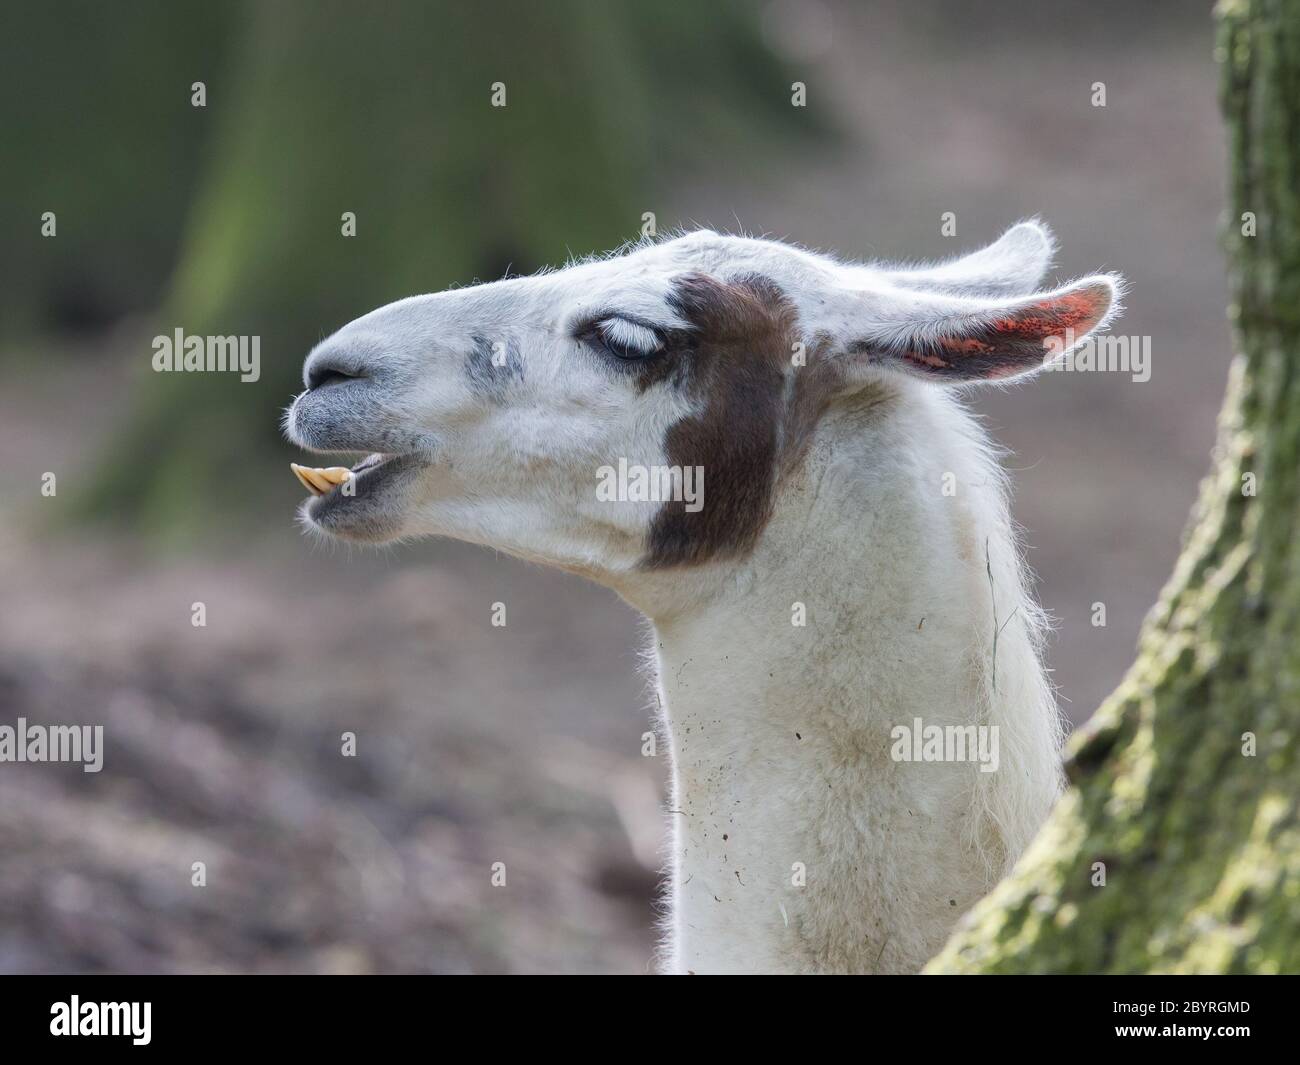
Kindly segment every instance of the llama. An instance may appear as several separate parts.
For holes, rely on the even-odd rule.
[[[994,449],[955,395],[961,387],[1033,373],[1104,326],[1117,309],[1121,278],[1102,274],[1038,292],[1055,245],[1046,227],[1028,221],[983,250],[936,266],[854,265],[781,242],[701,231],[636,245],[559,270],[397,301],[351,322],[312,350],[284,425],[294,443],[313,452],[372,452],[355,467],[293,468],[310,493],[300,517],[309,528],[359,543],[428,535],[452,536],[576,573],[609,586],[650,619],[660,725],[671,760],[671,849],[663,967],[670,972],[914,972],[941,947],[957,919],[1003,875],[1039,827],[1059,792],[1060,718],[1039,657],[1044,621],[1029,593]]]

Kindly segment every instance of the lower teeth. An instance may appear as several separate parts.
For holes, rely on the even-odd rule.
[[[305,467],[291,462],[291,469],[300,482],[314,495],[322,495],[339,485],[344,484],[352,478],[354,472],[344,467],[316,468]]]

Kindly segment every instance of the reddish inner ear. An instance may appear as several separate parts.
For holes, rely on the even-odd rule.
[[[973,325],[961,333],[939,335],[895,355],[926,375],[962,380],[1005,378],[1034,369],[1077,342],[1103,318],[1110,304],[1110,288],[1096,283],[1053,297],[1024,304],[986,322]]]
[[[1063,341],[1071,331],[1076,339],[1091,330],[1103,316],[1109,304],[1109,292],[1099,286],[1089,287],[1044,301],[1033,303],[1005,317],[995,319],[992,326],[997,334],[1037,342],[1041,347],[1050,337]]]

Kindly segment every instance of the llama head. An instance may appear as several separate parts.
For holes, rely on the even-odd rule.
[[[1052,256],[1051,235],[1037,223],[1022,223],[982,251],[940,265],[914,268],[850,265],[779,242],[700,231],[550,272],[401,300],[356,319],[320,344],[305,361],[303,391],[285,414],[291,440],[312,452],[373,452],[352,470],[298,472],[313,495],[301,511],[305,524],[344,539],[375,542],[408,536],[443,534],[605,579],[740,558],[756,543],[774,507],[780,484],[827,410],[865,390],[911,377],[939,387],[1007,379],[1039,369],[1103,325],[1115,309],[1119,278],[1100,274],[1051,291],[1035,292]]]

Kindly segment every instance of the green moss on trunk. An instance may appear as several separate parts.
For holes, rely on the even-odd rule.
[[[1300,972],[1300,165],[1300,0],[1233,0],[1218,7],[1223,109],[1231,141],[1231,209],[1224,225],[1233,285],[1232,317],[1238,347],[1211,472],[1203,486],[1182,555],[1143,632],[1137,660],[1122,685],[1072,741],[1068,765],[1071,788],[1015,872],[972,912],[928,972]],[[1098,863],[1104,863],[1105,885],[1097,884]],[[1253,217],[1255,236],[1242,232]]]

